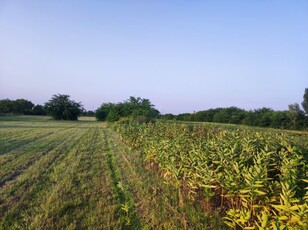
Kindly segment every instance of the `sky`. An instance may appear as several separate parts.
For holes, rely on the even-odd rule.
[[[115,0],[66,1],[56,0],[0,0],[0,99],[12,99],[25,98],[36,104],[44,104],[55,94],[68,94],[74,100],[83,104],[86,109],[95,110],[104,102],[120,102],[134,96],[150,99],[157,109],[163,113],[185,113],[213,108],[235,106],[249,110],[264,107],[269,107],[275,110],[287,110],[290,103],[302,103],[305,88],[308,88],[308,0],[301,0],[215,1],[129,0],[125,1]]]

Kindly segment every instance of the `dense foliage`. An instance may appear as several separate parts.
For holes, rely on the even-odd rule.
[[[131,146],[141,149],[141,157],[151,166],[157,167],[167,182],[171,183],[179,189],[179,193],[200,201],[208,212],[217,210],[221,212],[227,225],[235,229],[241,228],[248,229],[308,229],[308,190],[305,194],[308,168],[307,159],[308,149],[307,143],[303,143],[294,136],[283,133],[257,132],[246,129],[229,130],[201,125],[194,125],[158,122],[145,124],[123,122],[119,122],[114,125],[115,130],[121,135],[122,140]],[[180,198],[178,202],[183,202]]]
[[[303,98],[304,99],[302,103],[302,106],[307,116],[308,114],[308,88],[306,88],[305,91]]]
[[[78,120],[78,116],[82,114],[83,110],[83,108],[82,104],[69,99],[70,97],[69,95],[65,95],[57,94],[59,95],[55,95],[45,104],[45,108],[49,115],[50,115],[56,120]]]
[[[47,115],[47,113],[44,107],[45,106],[39,105],[37,105],[33,107],[32,112],[31,114],[34,115]]]
[[[95,117],[95,112],[90,110],[84,110],[82,114],[83,116],[94,117]]]
[[[0,113],[11,114],[29,114],[31,113],[34,106],[34,104],[30,101],[24,99],[20,99],[14,100],[4,99],[6,100],[0,100]]]
[[[31,101],[24,99],[11,100],[9,99],[3,99],[5,100],[0,100],[0,114],[7,114],[26,115],[46,115],[46,112],[43,106],[41,105],[34,105]]]
[[[294,104],[289,106],[289,111],[275,111],[269,108],[264,108],[258,109],[251,111],[246,111],[242,109],[235,107],[223,108],[219,108],[202,111],[197,112],[192,114],[188,113],[181,114],[172,116],[171,114],[163,115],[160,118],[165,120],[172,119],[183,121],[210,122],[224,123],[237,124],[241,124],[251,126],[267,127],[285,129],[308,129],[308,116],[305,116],[302,110],[298,109],[298,104]]]
[[[139,97],[130,97],[129,99],[121,103],[113,104],[115,103],[105,103],[101,105],[101,107],[96,110],[96,117],[98,121],[107,121],[111,122],[118,121],[120,118],[127,117],[133,118],[135,120],[145,121],[150,120],[155,118],[159,116],[159,111],[154,108],[154,105],[152,105],[149,99],[143,99]]]
[[[303,110],[301,110],[300,105],[296,103],[289,105],[289,109],[286,111],[275,111],[270,108],[264,108],[247,111],[236,107],[222,108],[211,109],[192,113],[185,113],[177,115],[167,114],[159,116],[161,119],[168,120],[190,121],[199,122],[215,122],[220,123],[241,124],[251,126],[267,127],[283,129],[295,129],[299,130],[308,129],[308,88],[306,88],[305,91],[302,104]]]

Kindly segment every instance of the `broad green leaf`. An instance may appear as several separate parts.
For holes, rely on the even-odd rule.
[[[251,191],[249,190],[240,190],[239,192],[243,194],[249,193]]]
[[[265,195],[268,194],[264,192],[259,190],[258,190],[253,191],[257,193],[260,195]]]
[[[244,227],[244,229],[248,230],[255,229],[255,227],[251,226],[253,227]]]
[[[281,210],[285,210],[286,212],[287,208],[285,206],[281,205],[272,205],[272,208],[273,206],[276,210],[280,211]]]
[[[278,219],[283,221],[288,219],[288,217],[286,216],[280,216],[282,217],[278,217]]]

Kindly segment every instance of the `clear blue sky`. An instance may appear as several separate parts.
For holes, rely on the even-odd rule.
[[[276,110],[284,110],[292,103],[301,103],[303,99],[304,89],[308,87],[308,1],[304,0],[212,1],[168,1],[164,0],[116,1],[59,1],[55,0],[45,1],[0,0],[0,99],[8,98],[13,99],[24,98],[40,104],[49,100],[53,94],[60,93],[71,95],[72,99],[82,102],[87,109],[96,109],[102,102],[120,102],[132,95],[150,99],[162,113],[176,113],[189,112],[219,107],[235,106],[246,109],[270,107]]]

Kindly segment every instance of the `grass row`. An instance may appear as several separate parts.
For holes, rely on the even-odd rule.
[[[14,126],[9,133],[6,129],[0,129],[0,132],[13,148],[0,155],[0,229],[113,229],[140,229],[140,225],[137,212],[133,211],[134,201],[132,194],[125,190],[121,172],[115,157],[115,150],[110,144],[110,138],[107,128],[98,123],[87,122],[55,124],[59,126],[63,125],[69,127],[65,129],[49,128],[51,129],[42,128],[34,123],[28,123],[29,129],[28,135],[20,135],[19,130],[25,130]],[[10,121],[4,126],[12,126],[11,122],[16,121]],[[13,144],[11,140],[18,141]],[[6,132],[11,134],[6,136]]]
[[[183,197],[171,184],[165,183],[165,181],[152,166],[146,163],[139,153],[126,146],[117,135],[103,124],[89,120],[74,122],[57,122],[44,119],[31,120],[33,117],[23,118],[15,117],[11,119],[0,120],[0,153],[0,229],[219,229],[224,229],[219,218],[216,214],[205,214],[201,206]]]

